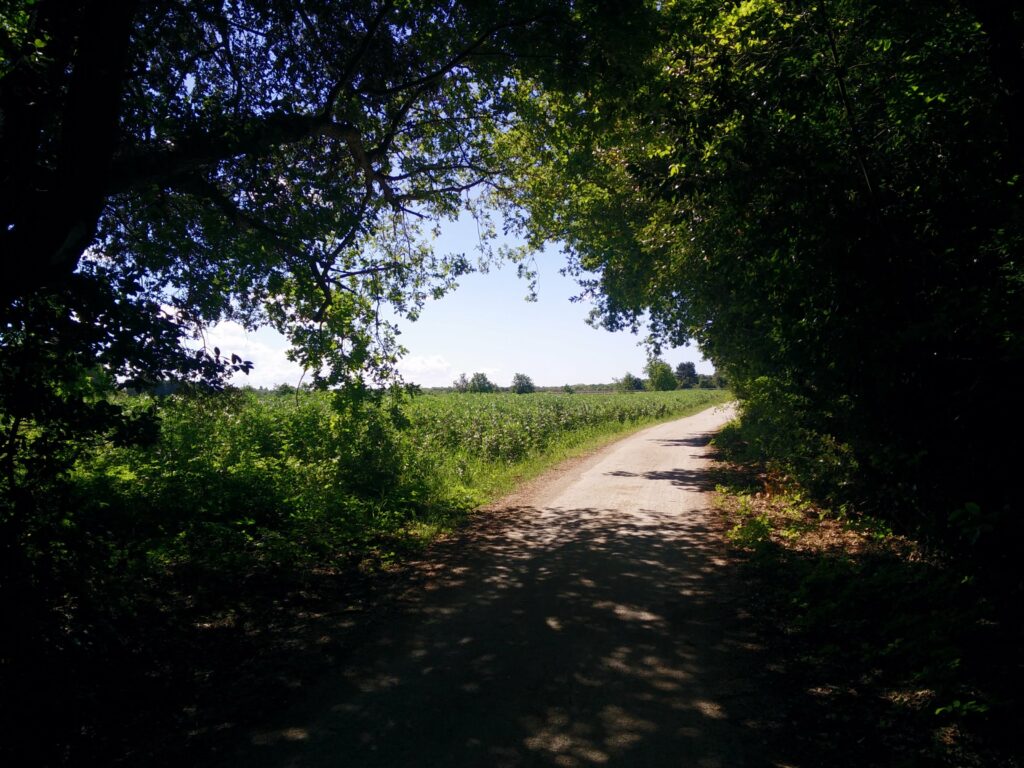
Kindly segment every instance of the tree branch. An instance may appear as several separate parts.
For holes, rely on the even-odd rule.
[[[206,179],[196,176],[179,182],[176,186],[183,191],[202,197],[212,203],[231,221],[237,225],[263,233],[272,239],[276,245],[293,258],[305,264],[309,269],[318,287],[324,295],[324,303],[318,312],[322,315],[333,299],[333,293],[325,275],[327,267],[322,270],[316,259],[305,251],[288,242],[287,236],[258,217],[242,209],[216,185]]]
[[[366,95],[379,96],[390,96],[411,89],[427,86],[440,79],[454,68],[468,59],[490,39],[493,35],[502,30],[524,25],[536,20],[535,18],[517,20],[492,26],[468,45],[453,55],[440,66],[431,72],[392,87],[378,90],[366,90],[360,91]]]
[[[112,194],[124,192],[145,184],[171,181],[177,177],[192,174],[216,162],[231,158],[301,141],[323,132],[324,122],[320,116],[310,115],[273,113],[250,121],[246,124],[215,135],[197,134],[183,136],[169,149],[150,148],[124,152],[113,161],[107,193]]]

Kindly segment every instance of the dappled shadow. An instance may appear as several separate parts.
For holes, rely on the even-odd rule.
[[[405,591],[368,644],[284,723],[260,733],[236,764],[306,766],[717,766],[774,765],[767,748],[779,709],[763,676],[772,674],[750,629],[718,534],[697,510],[623,512],[603,509],[517,508],[474,526],[469,534],[440,544],[417,568],[419,578]],[[703,488],[697,473],[671,471],[647,479]]]

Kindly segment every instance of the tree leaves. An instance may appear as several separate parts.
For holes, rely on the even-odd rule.
[[[798,7],[768,0],[729,5],[694,0],[661,6],[655,34],[606,53],[617,93],[551,88],[537,98],[521,87],[523,119],[499,146],[512,156],[516,185],[503,200],[530,212],[517,219],[535,244],[548,239],[565,243],[573,267],[597,293],[599,322],[608,328],[650,327],[653,343],[696,340],[719,369],[725,369],[740,395],[765,399],[761,414],[779,411],[782,453],[799,443],[801,466],[835,466],[830,491],[865,504],[905,505],[902,519],[941,529],[945,514],[931,515],[920,489],[937,488],[932,502],[941,507],[952,498],[972,498],[979,477],[993,490],[985,505],[1006,505],[999,473],[1009,471],[986,424],[983,404],[1024,366],[1019,330],[1024,324],[1016,292],[1001,275],[1019,271],[1021,197],[1004,186],[1015,172],[1012,130],[987,47],[1006,36],[983,28],[962,4],[936,15],[917,2],[895,6],[852,0]],[[970,445],[970,472],[962,473],[963,445]],[[943,373],[970,368],[969,382]],[[828,473],[817,473],[816,488],[825,491]],[[859,467],[857,488],[849,482],[851,467]]]

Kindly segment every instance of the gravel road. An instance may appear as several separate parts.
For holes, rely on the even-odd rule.
[[[551,473],[481,515],[458,537],[438,543],[411,571],[405,589],[398,590],[381,620],[335,676],[321,682],[301,706],[285,714],[278,727],[257,734],[231,764],[302,767],[351,766],[485,766],[698,766],[702,768],[777,765],[766,753],[773,709],[761,677],[766,664],[740,606],[742,602],[713,517],[708,514],[707,444],[714,431],[732,417],[730,408],[714,408],[691,417],[649,428]]]

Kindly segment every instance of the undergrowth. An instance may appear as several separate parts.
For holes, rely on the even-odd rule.
[[[814,503],[793,479],[730,449],[742,427],[734,425],[719,444],[717,507],[726,524],[727,538],[741,557],[753,614],[759,618],[765,638],[777,650],[790,690],[786,749],[796,763],[812,759],[836,766],[1022,766],[1017,734],[1022,733],[1024,705],[1020,692],[1024,677],[1019,651],[1022,637],[1018,605],[1011,604],[949,558],[906,536],[896,535],[888,522],[847,508],[829,509]]]

